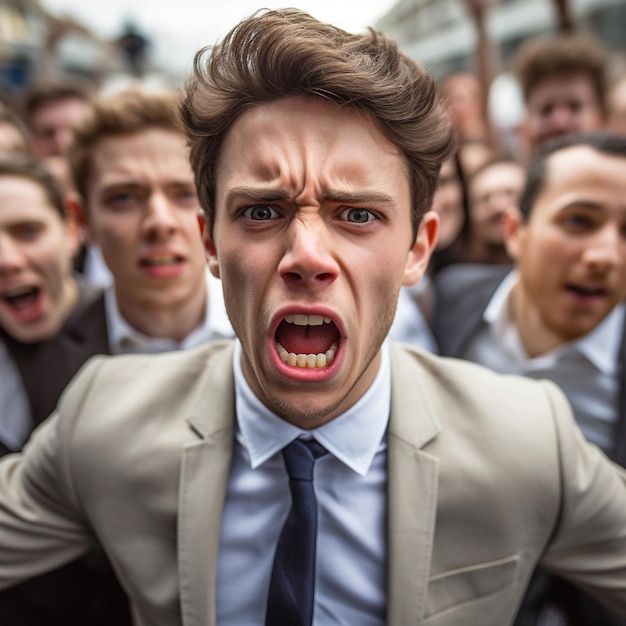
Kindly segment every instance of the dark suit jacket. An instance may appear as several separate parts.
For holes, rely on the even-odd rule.
[[[109,354],[103,298],[100,291],[84,283],[79,282],[80,287],[78,304],[57,336],[48,341],[29,344],[17,341],[0,328],[0,339],[5,345],[20,374],[30,406],[34,425],[38,426],[55,408],[61,393],[78,370],[89,357],[98,354]]]
[[[94,551],[79,560],[0,593],[0,624],[20,626],[124,626],[131,623],[127,599],[102,553]],[[0,328],[0,340],[4,342],[21,376],[31,409],[34,428],[43,422],[53,411],[63,390],[86,360],[95,354],[109,354],[103,295],[100,291],[80,281],[79,303],[59,334],[50,341],[28,344],[17,342]],[[10,452],[0,441],[0,455]]]
[[[470,342],[484,325],[483,313],[495,291],[510,270],[508,266],[468,265],[452,265],[435,277],[436,307],[433,330],[442,355],[459,357]],[[543,623],[540,616],[549,610],[547,606],[554,607],[566,616],[566,623],[571,626],[626,626],[626,620],[615,617],[570,585],[560,580],[540,572],[534,577],[515,626],[529,626]],[[605,451],[617,462],[626,467],[626,366],[626,327],[620,337],[618,419],[616,423],[612,449]]]

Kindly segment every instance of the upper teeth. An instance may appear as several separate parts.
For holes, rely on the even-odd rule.
[[[35,287],[31,286],[22,286],[9,290],[4,293],[4,297],[9,298],[13,298],[29,294],[35,291]]]
[[[152,257],[146,260],[146,263],[156,265],[163,265],[172,263],[176,262],[176,257],[172,255],[173,256],[166,256]]]
[[[328,324],[331,323],[331,319],[320,315],[292,314],[289,314],[285,316],[285,321],[288,323],[293,323],[294,325],[305,326],[319,326],[324,323]]]

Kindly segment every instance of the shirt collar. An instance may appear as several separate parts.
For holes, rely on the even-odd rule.
[[[617,375],[620,343],[623,332],[624,324],[624,316],[626,312],[626,305],[622,304],[615,307],[609,315],[590,333],[581,338],[578,342],[579,349],[601,372],[611,375]]]
[[[607,375],[613,375],[617,374],[620,341],[615,339],[622,337],[626,304],[617,305],[602,322],[590,332],[577,340],[564,345],[536,359],[528,359],[515,328],[511,313],[512,297],[512,291],[519,279],[519,274],[517,270],[512,270],[499,285],[489,302],[483,314],[483,319],[500,342],[506,345],[521,358],[527,361],[537,361],[542,360],[546,357],[554,361],[563,354],[577,351],[587,358],[598,370]]]
[[[207,281],[208,300],[206,310],[205,323],[213,339],[224,339],[234,337],[234,331],[227,314],[224,300],[222,283],[221,279],[215,278],[208,269],[206,273]]]
[[[256,468],[297,437],[308,438],[312,436],[334,456],[359,475],[366,475],[381,444],[384,440],[390,409],[391,385],[390,362],[387,342],[381,347],[381,362],[378,373],[369,389],[350,409],[317,429],[303,430],[278,417],[257,398],[245,378],[241,364],[241,344],[236,340],[234,355],[234,372],[236,396],[236,409],[238,425],[237,439],[248,454],[252,468]]]
[[[234,334],[225,310],[221,281],[213,277],[207,269],[206,273],[207,289],[207,299],[203,322],[180,342],[167,338],[159,338],[149,337],[141,333],[131,326],[121,314],[113,285],[108,286],[104,291],[105,309],[109,347],[112,353],[147,353],[192,348],[212,340],[232,337]]]

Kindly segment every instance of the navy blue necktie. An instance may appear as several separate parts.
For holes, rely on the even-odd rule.
[[[317,503],[313,486],[313,472],[315,460],[327,452],[320,444],[313,440],[305,441],[296,439],[282,450],[283,457],[288,476],[292,502],[290,511],[280,534],[273,565],[266,618],[266,626],[308,626],[312,624],[314,596],[316,535],[317,531]]]

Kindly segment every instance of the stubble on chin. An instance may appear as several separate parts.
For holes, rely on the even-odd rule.
[[[317,408],[296,407],[292,404],[276,399],[269,399],[271,410],[284,420],[298,427],[308,430],[319,426],[329,421],[329,416],[334,415],[344,400],[343,397],[332,404]]]

